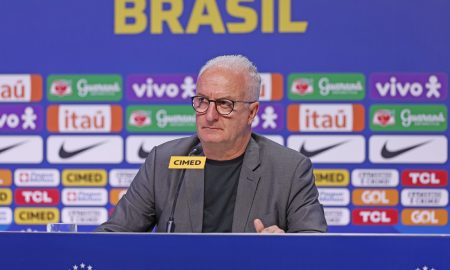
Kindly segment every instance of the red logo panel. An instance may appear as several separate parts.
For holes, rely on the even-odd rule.
[[[15,200],[17,205],[55,205],[59,204],[60,198],[58,189],[15,189]]]
[[[354,209],[352,212],[352,216],[353,224],[358,225],[394,225],[398,223],[398,209]]]
[[[403,170],[401,177],[403,186],[426,187],[443,187],[448,185],[448,172],[443,170]]]

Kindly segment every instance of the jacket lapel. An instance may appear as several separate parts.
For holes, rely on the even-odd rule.
[[[204,198],[204,170],[192,169],[186,171],[185,178],[184,180],[186,185],[188,197],[188,203],[189,215],[192,228],[192,232],[197,233],[201,233],[202,231],[203,216]]]
[[[232,230],[234,232],[244,232],[249,220],[250,211],[252,206],[257,187],[261,177],[258,168],[260,164],[260,160],[259,147],[254,139],[251,138],[245,154],[239,179],[237,194],[234,210]]]

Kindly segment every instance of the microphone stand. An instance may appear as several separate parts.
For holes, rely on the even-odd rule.
[[[175,229],[174,214],[175,211],[178,198],[183,182],[186,169],[183,169],[181,173],[174,199],[171,211],[171,213],[167,222],[166,228],[166,232],[169,233],[173,233]],[[188,155],[189,156],[196,155],[200,153],[201,153],[202,149],[200,145],[198,145],[192,149]]]

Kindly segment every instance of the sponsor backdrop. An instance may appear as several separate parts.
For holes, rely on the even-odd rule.
[[[190,97],[195,94],[196,73],[206,60],[216,55],[242,53],[255,62],[262,75],[261,107],[253,125],[256,131],[279,143],[309,156],[314,164],[316,180],[331,232],[449,233],[448,174],[448,75],[450,71],[450,22],[448,1],[389,0],[371,1],[264,0],[184,1],[179,0],[23,1],[8,0],[0,2],[0,230],[42,231],[49,222],[79,223],[81,231],[89,231],[106,219],[128,187],[138,169],[154,145],[195,133],[195,115],[190,105]]]

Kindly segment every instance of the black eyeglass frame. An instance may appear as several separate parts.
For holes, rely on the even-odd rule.
[[[221,115],[226,116],[230,114],[234,111],[235,103],[241,103],[250,104],[258,102],[259,101],[252,101],[232,100],[227,98],[211,99],[210,99],[204,96],[198,95],[191,97],[192,105],[193,108],[196,112],[201,113],[206,113],[206,112],[209,108],[211,102],[214,102],[216,111]],[[218,108],[217,101],[224,101],[222,100],[230,101],[232,105],[231,111],[229,113],[225,114],[221,113]],[[203,98],[208,101],[208,107],[203,111],[198,111],[196,107],[194,105],[194,99],[197,98]]]

